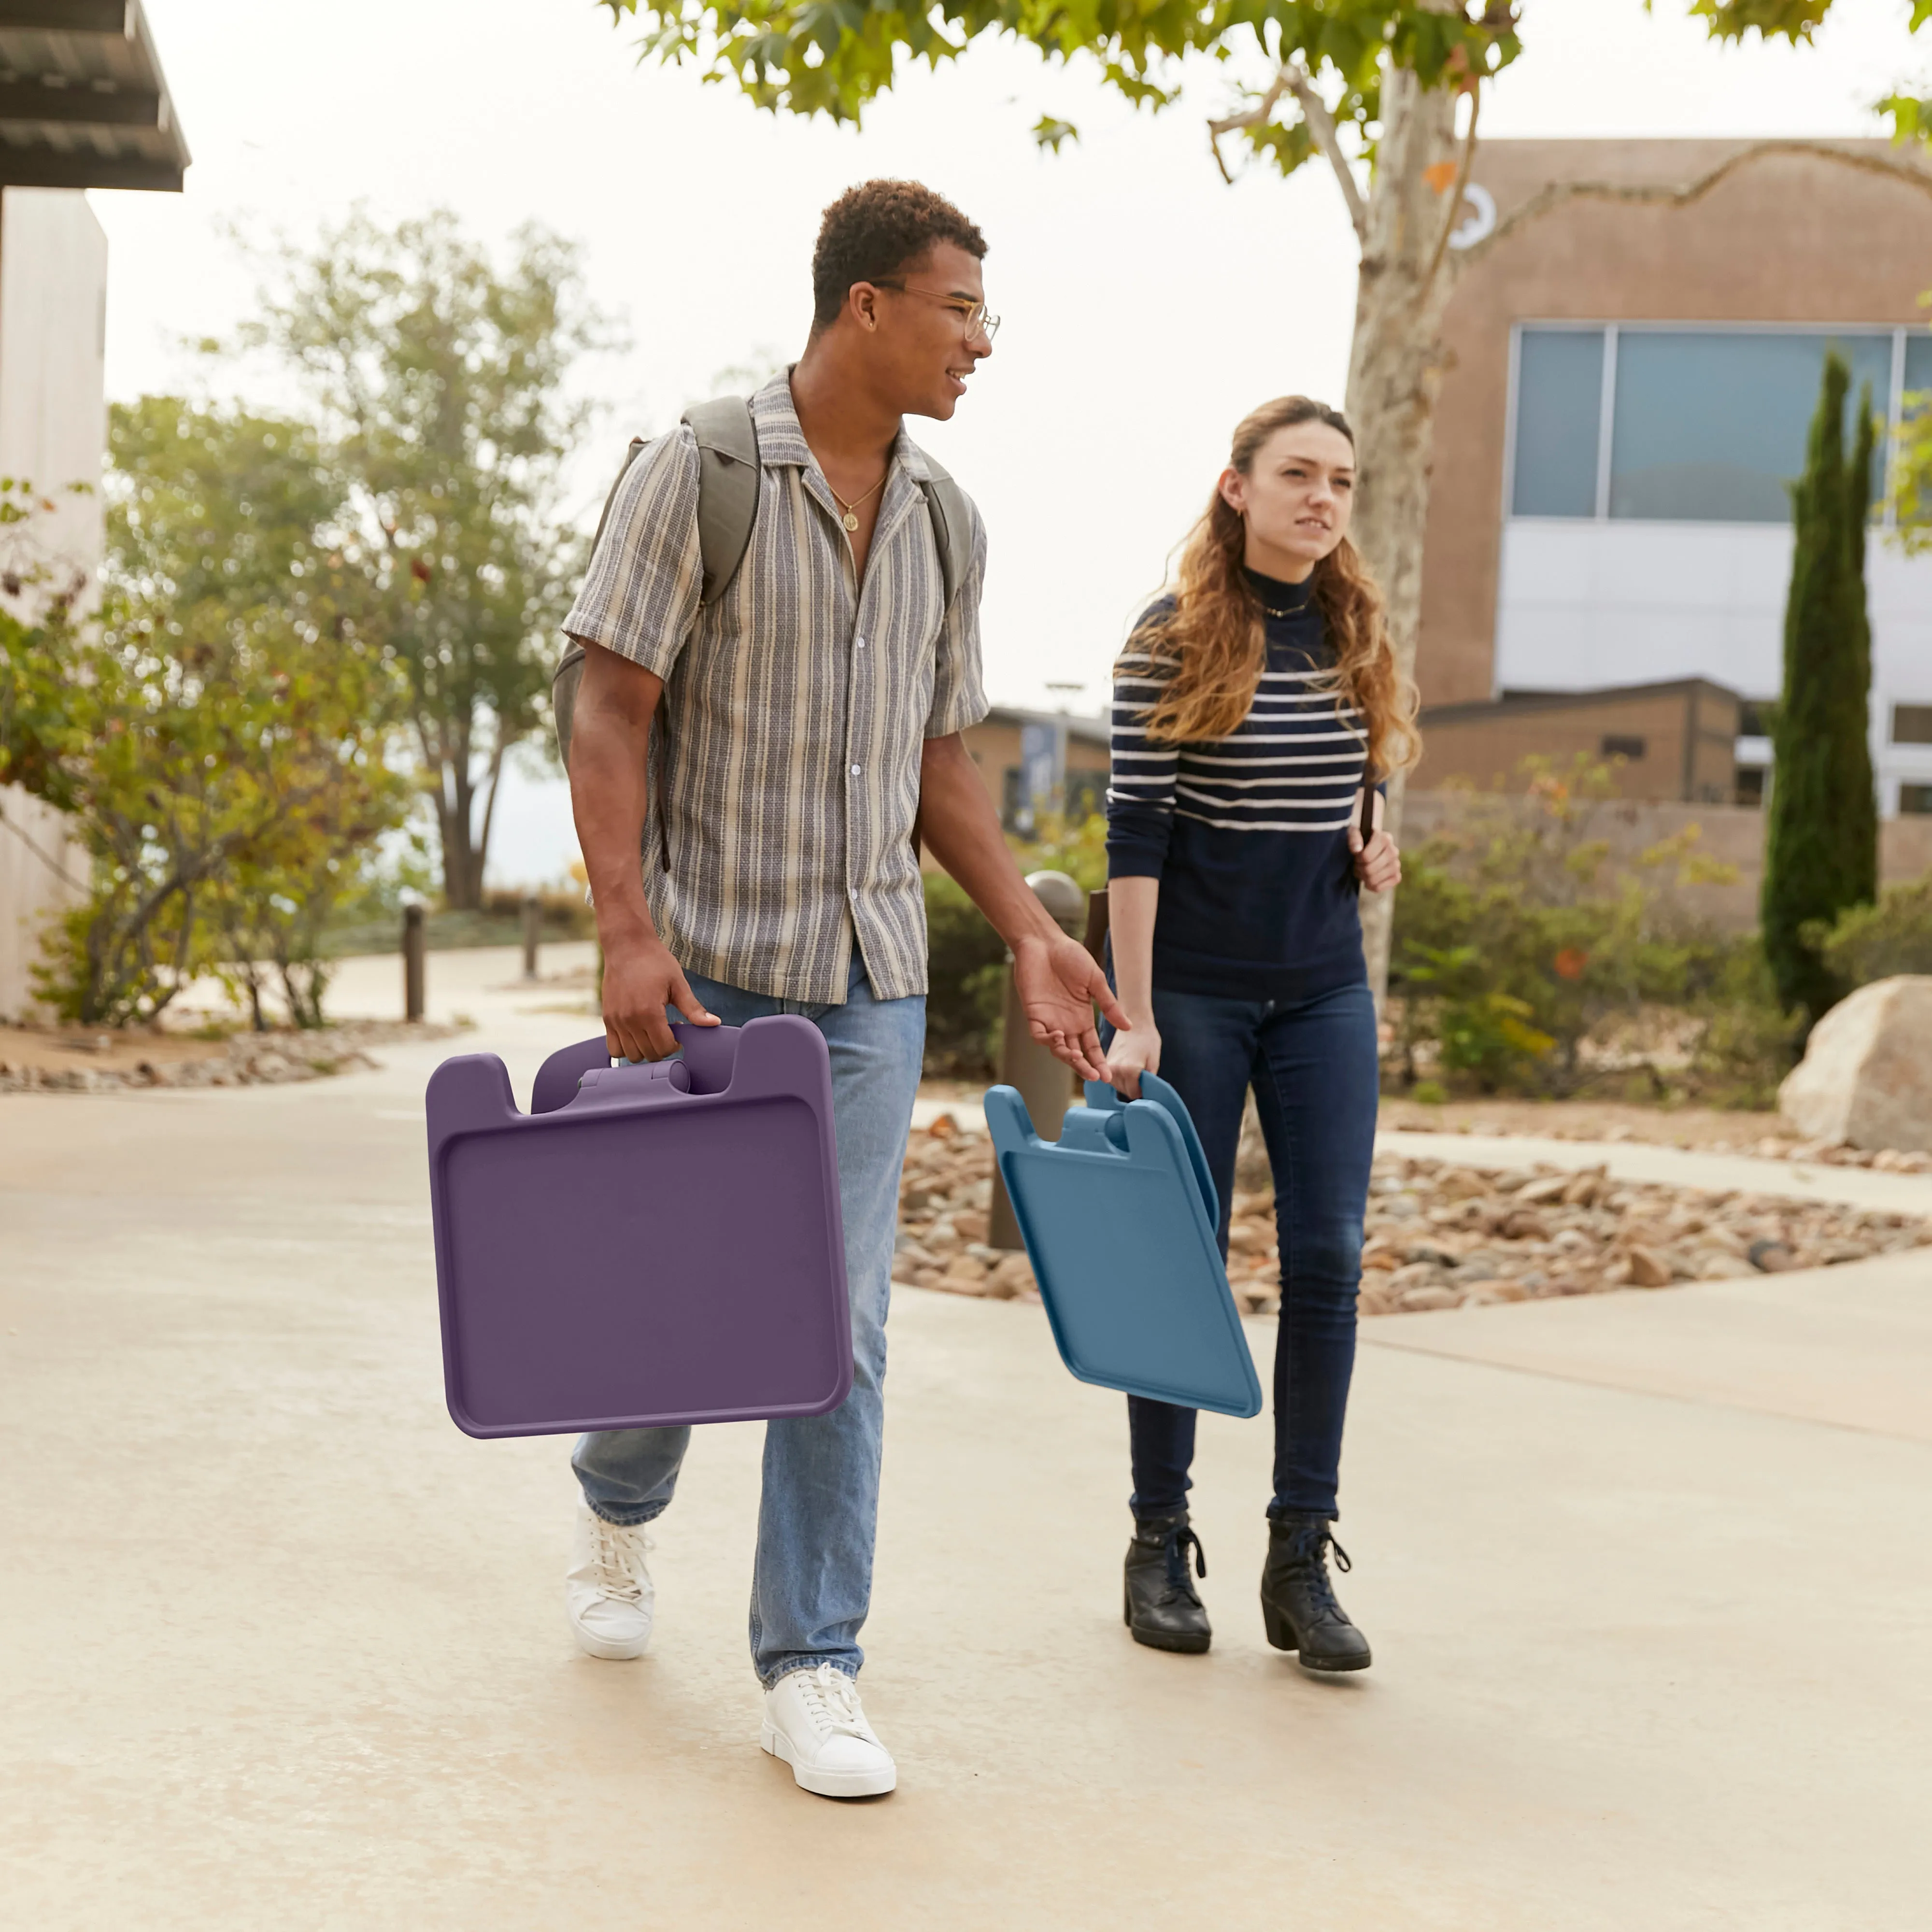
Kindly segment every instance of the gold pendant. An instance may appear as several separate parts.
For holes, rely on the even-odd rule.
[[[856,514],[848,510],[844,514],[843,519],[844,527],[849,532],[856,532],[860,526],[860,520]]]

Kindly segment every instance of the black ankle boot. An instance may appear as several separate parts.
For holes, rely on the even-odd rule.
[[[1124,1620],[1136,1642],[1168,1651],[1198,1654],[1208,1649],[1212,1636],[1209,1619],[1188,1575],[1190,1548],[1200,1576],[1205,1577],[1204,1553],[1184,1511],[1174,1516],[1138,1520],[1125,1563]]]
[[[1301,1667],[1312,1672],[1337,1672],[1367,1668],[1372,1660],[1370,1645],[1337,1602],[1328,1577],[1325,1550],[1332,1546],[1338,1568],[1346,1573],[1352,1566],[1346,1553],[1333,1538],[1327,1518],[1312,1515],[1296,1515],[1269,1519],[1270,1544],[1260,1592],[1267,1638],[1275,1648],[1298,1653]]]

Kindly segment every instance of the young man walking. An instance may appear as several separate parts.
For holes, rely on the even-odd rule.
[[[978,613],[986,544],[979,514],[956,490],[942,500],[903,417],[950,418],[998,326],[984,305],[980,232],[954,207],[916,183],[877,180],[849,190],[826,212],[813,259],[814,322],[801,361],[752,398],[758,497],[748,544],[728,586],[706,586],[699,524],[700,464],[719,461],[683,426],[644,451],[617,490],[567,632],[586,649],[569,754],[574,809],[604,953],[604,1011],[610,1052],[638,1060],[674,1052],[666,1009],[700,1025],[796,1012],[818,1025],[830,1048],[855,1362],[851,1395],[830,1415],[767,1424],[750,1626],[753,1662],[766,1694],[761,1739],[806,1790],[832,1797],[878,1795],[895,1787],[893,1760],[866,1721],[855,1687],[869,1598],[880,1468],[884,1336],[900,1172],[922,1058],[927,962],[916,839],[959,881],[1006,940],[1033,1034],[1090,1078],[1106,1077],[1090,1003],[1126,1023],[1094,962],[1049,920],[1018,874],[960,733],[983,716]],[[635,1658],[649,1642],[653,1605],[644,1528],[670,1502],[691,1431],[661,1428],[588,1435],[572,1458],[584,1492],[566,1605],[579,1644],[593,1657]],[[970,528],[942,531],[948,502]]]

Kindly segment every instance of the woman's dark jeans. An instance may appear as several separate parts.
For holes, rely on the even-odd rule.
[[[1274,1384],[1275,1428],[1274,1496],[1268,1514],[1336,1516],[1339,1458],[1354,1357],[1364,1221],[1372,1155],[1379,1077],[1375,1013],[1368,986],[1357,983],[1301,1001],[1259,1001],[1154,989],[1154,1006],[1162,1043],[1159,1072],[1179,1093],[1194,1120],[1220,1201],[1220,1246],[1226,1255],[1235,1162],[1247,1089],[1252,1085],[1274,1179],[1282,1287]],[[1195,1409],[1129,1396],[1135,1514],[1142,1519],[1172,1515],[1185,1508],[1196,1431]]]

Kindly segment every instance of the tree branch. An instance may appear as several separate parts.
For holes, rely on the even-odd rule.
[[[1451,236],[1459,224],[1463,199],[1471,180],[1477,146],[1478,123],[1480,99],[1480,84],[1470,88],[1471,116],[1458,170],[1450,188],[1444,219],[1421,285],[1424,294],[1431,288],[1444,259]]]
[[[1272,82],[1253,108],[1240,114],[1208,122],[1211,153],[1226,182],[1233,182],[1218,145],[1225,134],[1268,123],[1283,92],[1291,93],[1300,106],[1316,145],[1328,160],[1340,185],[1359,242],[1366,241],[1367,214],[1360,186],[1339,141],[1336,123],[1304,67],[1299,63],[1280,66]]]
[[[1211,152],[1226,183],[1232,185],[1232,179],[1219,148],[1220,140],[1226,134],[1264,124],[1270,118],[1281,95],[1289,85],[1286,68],[1279,69],[1273,81],[1253,109],[1238,115],[1208,122]]]
[[[1752,160],[1783,154],[1833,161],[1857,170],[1900,180],[1932,194],[1932,168],[1887,154],[1864,153],[1815,141],[1774,140],[1752,142],[1690,183],[1672,186],[1595,181],[1550,183],[1502,219],[1489,236],[1467,253],[1472,262],[1490,252],[1512,233],[1568,202],[1577,200],[1606,200],[1632,205],[1684,206],[1700,200]]]
[[[1340,143],[1335,121],[1305,69],[1298,64],[1292,71],[1284,69],[1287,86],[1298,103],[1317,146],[1327,158],[1340,185],[1359,242],[1366,243],[1367,238],[1367,212],[1360,188]]]

